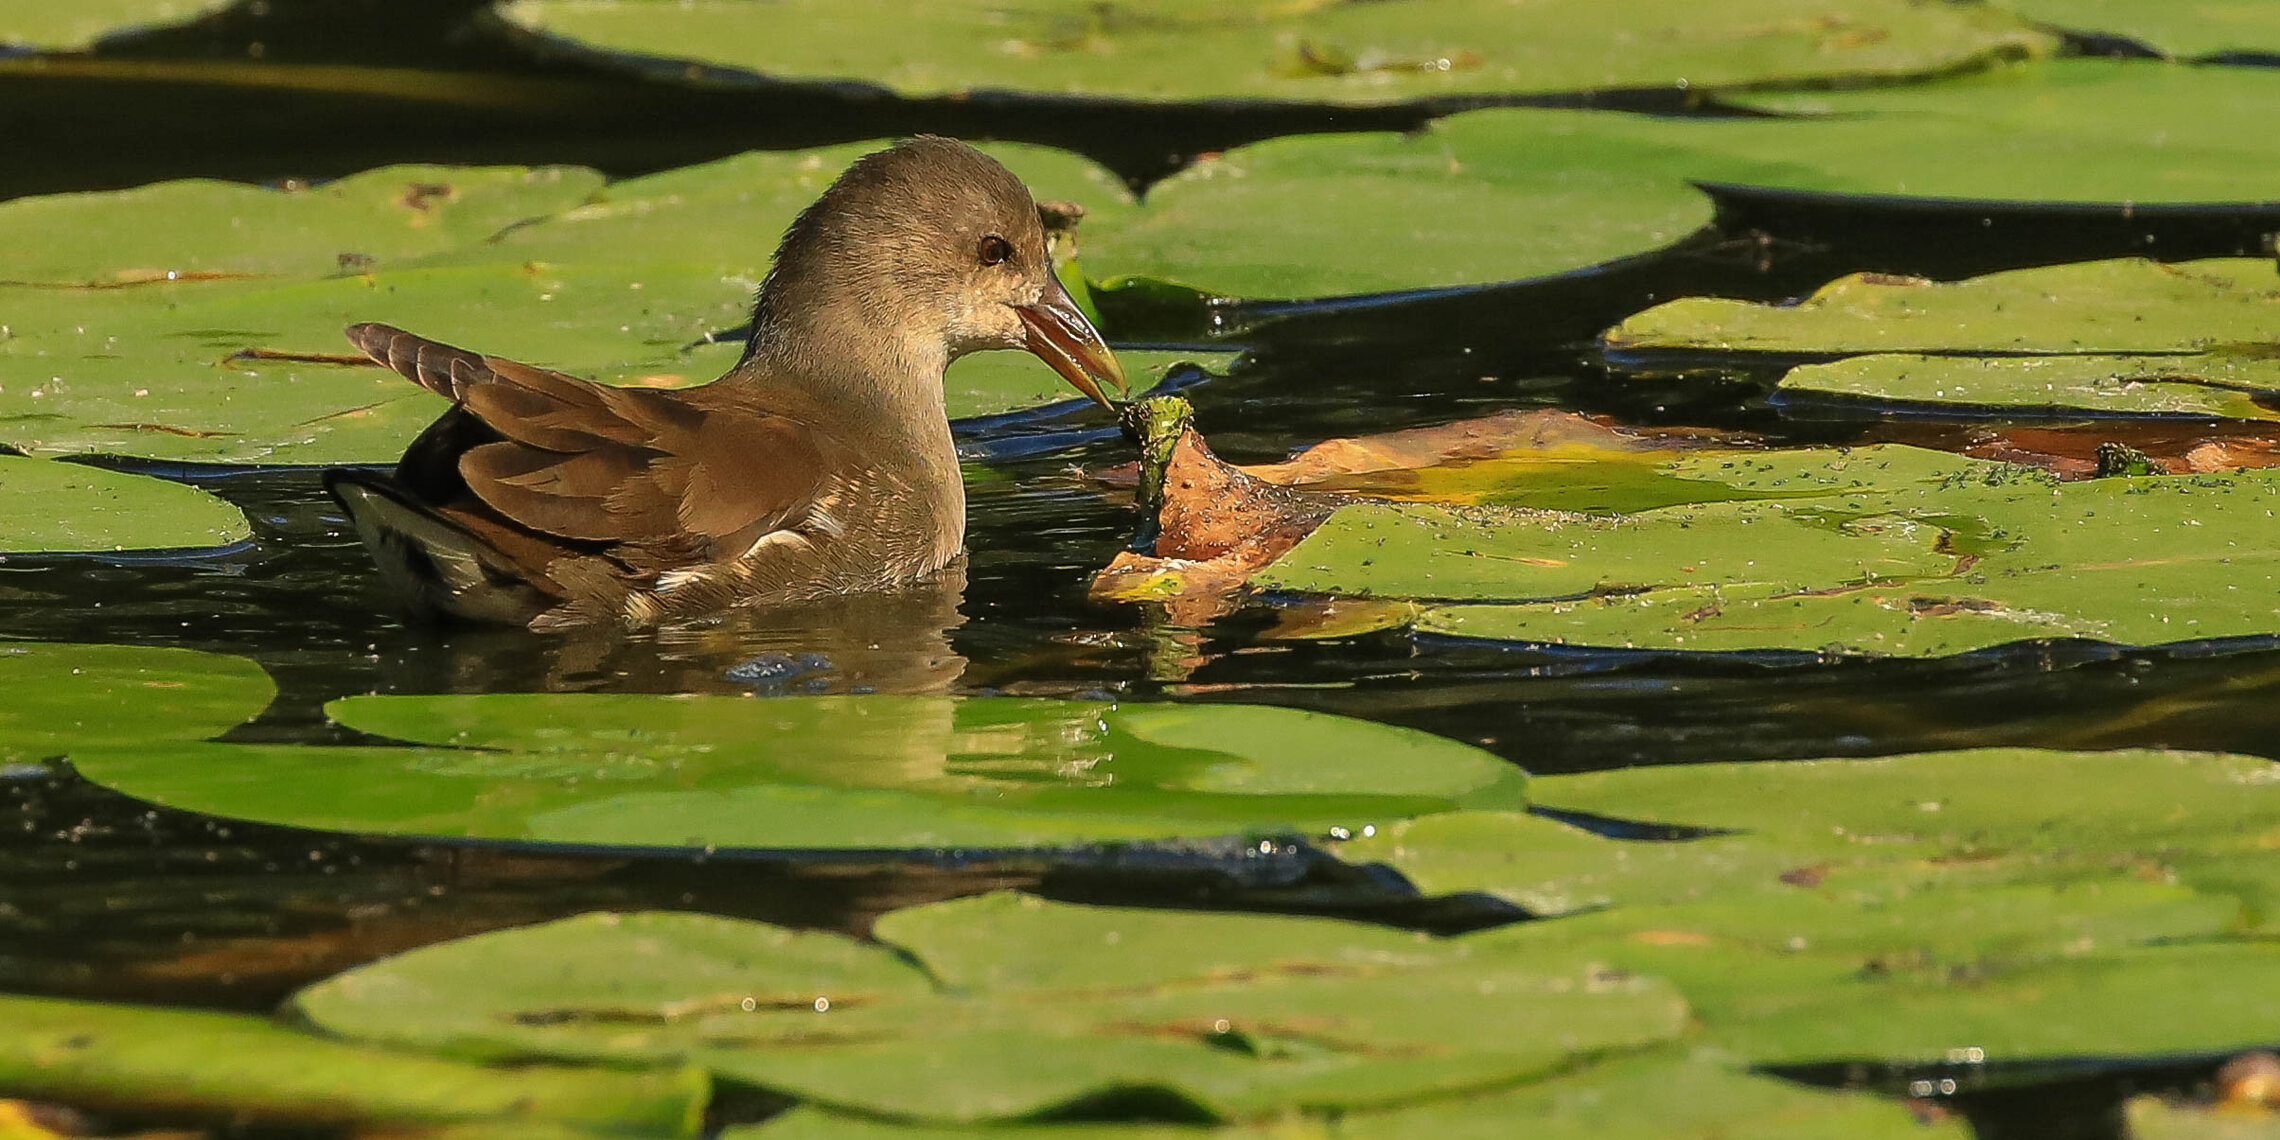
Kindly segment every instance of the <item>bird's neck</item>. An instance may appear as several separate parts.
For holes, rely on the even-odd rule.
[[[942,335],[867,311],[862,306],[810,303],[762,315],[743,363],[728,379],[752,386],[764,400],[769,387],[795,386],[799,404],[821,421],[816,425],[863,453],[874,467],[909,485],[920,501],[908,505],[923,510],[952,541],[951,554],[963,534],[965,500],[962,475],[948,421],[942,379],[950,357]]]
[[[913,442],[949,439],[942,381],[950,356],[941,334],[850,304],[807,304],[786,315],[767,314],[754,325],[753,340],[738,371],[763,383],[799,385],[810,403],[844,426],[858,426]]]

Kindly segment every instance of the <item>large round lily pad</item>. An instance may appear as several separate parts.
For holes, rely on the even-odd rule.
[[[0,281],[14,284],[99,285],[203,276],[329,276],[482,243],[513,224],[566,211],[597,193],[604,180],[598,172],[582,168],[390,166],[317,186],[271,189],[207,180],[181,180],[120,191],[26,197],[0,204]]]
[[[1483,935],[1487,943],[1596,953],[1623,968],[1670,977],[1688,997],[1708,1039],[1755,1063],[1855,1060],[1899,1062],[2012,1061],[2236,1048],[2268,1040],[2269,1026],[2226,1005],[2253,1002],[2280,978],[2280,960],[2258,942],[2230,942],[2270,901],[2261,844],[2280,818],[2268,759],[2154,751],[2083,753],[2003,749],[1851,760],[1672,766],[1543,778],[1537,794],[1562,809],[1704,829],[1702,839],[1640,843],[1573,831],[1535,815],[1466,812],[1421,819],[1339,845],[1342,858],[1386,861],[1430,891],[1475,890],[1580,913]],[[2225,982],[2174,1002],[2162,994],[2195,969]]]
[[[1991,964],[1988,976],[1945,979],[1919,976],[1870,980],[1848,992],[1837,988],[1761,1018],[1736,1018],[1716,1039],[1761,1063],[1777,1064],[1850,1058],[1878,1058],[1902,1064],[1935,1064],[1961,1056],[2007,1061],[2223,1052],[2269,1047],[2277,1037],[2265,1010],[2280,997],[2280,954],[2266,943],[2220,943],[2149,947],[2050,963],[2034,969],[2010,971]]]
[[[690,914],[593,915],[433,946],[342,975],[296,995],[293,1013],[341,1036],[470,1054],[686,1063],[828,1106],[904,1120],[970,1121],[1029,1116],[1120,1090],[1142,1090],[1212,1119],[1255,1119],[1299,1108],[1360,1108],[1488,1087],[1554,1071],[1569,1056],[1666,1040],[1684,1027],[1684,1004],[1652,978],[1601,976],[1574,954],[1480,954],[1469,939],[1447,940],[1329,920],[1171,913],[1071,906],[1000,894],[898,912],[880,923],[881,946]]]
[[[1514,112],[1459,116],[1411,137],[1386,133],[1294,137],[1253,144],[1206,160],[1152,188],[1142,208],[1087,220],[1081,229],[1086,271],[1112,285],[1134,277],[1181,284],[1205,293],[1252,298],[1299,298],[1489,283],[1568,272],[1667,246],[1710,222],[1710,201],[1687,184],[1665,148],[1600,133],[1606,117],[1566,112]]]
[[[2280,358],[2200,353],[2187,355],[2076,355],[1969,357],[1916,354],[1874,354],[1792,369],[1779,381],[1778,390],[1784,397],[1864,402],[1873,406],[1955,410],[1964,413],[1997,411],[2006,415],[2168,416],[2201,419],[2280,420],[2273,403],[2280,395]]]
[[[1453,96],[1902,78],[1952,71],[1997,58],[2052,50],[2055,41],[2007,15],[1958,6],[1855,0],[1836,7],[1813,0],[1752,0],[1716,6],[1648,0],[1615,9],[1581,0],[1548,0],[1519,9],[1489,0],[1448,3],[1282,4],[1264,0],[1090,3],[1079,0],[956,0],[914,8],[889,1],[748,3],[731,0],[519,0],[502,8],[510,21],[596,48],[745,69],[784,79],[871,81],[912,96],[1011,91],[1148,100],[1265,99],[1355,105],[1411,102]]]
[[[1605,347],[1616,352],[1773,353],[1840,356],[1873,353],[1972,355],[2065,354],[2191,354],[2280,341],[2280,279],[2271,260],[2224,259],[2168,264],[2138,259],[2119,259],[2002,272],[1952,283],[1862,273],[1838,279],[1795,305],[1770,305],[1710,298],[1689,298],[1665,303],[1628,318],[1603,336]]]
[[[1664,481],[1700,484],[1692,494],[1656,486],[1675,503],[1624,515],[1582,514],[1414,503],[1354,505],[1342,509],[1254,580],[1259,585],[1300,591],[1439,599],[1545,599],[1636,591],[1660,584],[1844,583],[1951,573],[1956,557],[1930,528],[1902,517],[1877,522],[1873,508],[1854,507],[1860,526],[1832,516],[1828,506],[1882,491],[1933,488],[1963,472],[2012,474],[2008,469],[1908,447],[1774,453],[1702,452],[1663,463]],[[1546,480],[1593,482],[1590,465],[1578,464]],[[2020,469],[2016,476],[2041,485],[2040,476]]]
[[[0,686],[10,697],[0,704],[0,760],[15,762],[48,759],[81,750],[136,747],[203,740],[221,734],[258,714],[275,694],[274,685],[257,664],[242,658],[183,649],[0,641]]]
[[[2256,128],[2280,88],[2280,73],[2260,68],[2188,67],[2136,61],[2065,59],[2008,66],[1940,83],[1872,90],[1758,93],[1735,97],[1754,109],[1815,117],[1808,121],[1739,119],[1677,124],[1703,128],[1692,135],[1731,159],[1795,168],[1787,174],[1699,175],[1708,179],[1807,190],[1949,198],[2109,203],[2272,202],[2277,196],[2263,172],[2273,164],[2276,143]]]
[[[632,847],[861,848],[1054,846],[1090,842],[1367,828],[1467,804],[1518,803],[1524,776],[1489,754],[1429,735],[1320,714],[1242,706],[1117,706],[1086,702],[873,696],[776,699],[582,694],[363,698],[335,702],[331,715],[354,728],[423,744],[424,748],[199,745],[71,754],[87,776],[158,804],[254,820],[356,832]]]
[[[2271,55],[2280,52],[2280,10],[2262,0],[2194,0],[2190,3],[2175,3],[2170,0],[1996,0],[1993,6],[2033,21],[2076,34],[2125,39],[2171,57],[2188,58],[2235,55]]]
[[[2280,335],[2280,283],[2268,261],[2225,259],[2173,264],[2125,259],[2011,271],[1948,284],[1864,273],[1838,280],[1798,304],[1778,306],[1700,298],[1672,302],[1633,316],[1604,336],[1607,350],[1650,368],[1662,353],[1689,356],[1763,353],[1843,357],[1828,363],[1793,368],[1779,383],[1783,394],[1937,410],[1985,410],[2016,414],[2166,415],[2214,419],[2274,420],[2269,395],[2280,388],[2280,364],[2268,348]]]
[[[2150,750],[2087,752],[2028,749],[1988,749],[1914,754],[1877,759],[1667,766],[1542,778],[1538,796],[1562,809],[1737,831],[1787,844],[1800,855],[1848,853],[1870,859],[1926,861],[1968,872],[1970,860],[2021,857],[2101,859],[2109,855],[2201,849],[2246,854],[2260,849],[2261,837],[2280,824],[2280,772],[2270,760],[2251,756]]]
[[[81,553],[129,550],[210,548],[240,541],[250,536],[248,521],[236,507],[200,489],[145,476],[32,458],[0,455],[0,553]]]
[[[2280,74],[2266,69],[2204,69],[2067,61],[2012,69],[1960,83],[1968,98],[1938,86],[1854,95],[1795,96],[1793,110],[1840,112],[1797,118],[1658,118],[1537,109],[1482,110],[1443,119],[1413,137],[1371,134],[1287,137],[1233,149],[1158,184],[1138,210],[1109,212],[1083,227],[1086,273],[1114,285],[1127,277],[1173,283],[1204,294],[1258,299],[1315,297],[1494,283],[1571,271],[1666,246],[1709,220],[1695,182],[1851,195],[2110,204],[2271,202],[2280,146],[2263,126],[2268,108],[2280,100]]]
[[[1087,210],[1076,231],[1077,266],[1110,285],[1141,277],[1229,297],[1305,297],[1484,283],[1565,272],[1668,245],[1710,221],[1709,200],[1685,184],[1686,169],[1665,145],[1599,137],[1605,117],[1563,111],[1462,117],[1412,138],[1389,133],[1286,138],[1239,148],[1160,183],[1137,205],[1123,185],[1091,162],[1047,148],[999,143],[986,147],[1045,200],[1072,201]],[[869,143],[796,152],[761,152],[614,184],[595,202],[502,234],[495,245],[464,251],[455,258],[578,262],[623,249],[713,268],[725,276],[757,283],[780,230],[850,161],[880,144]]]

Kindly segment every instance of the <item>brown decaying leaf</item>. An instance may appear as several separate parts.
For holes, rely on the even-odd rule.
[[[1311,446],[1284,462],[1232,468],[1256,479],[1283,486],[1304,486],[1341,476],[1430,467],[1446,463],[1492,459],[1521,450],[1551,449],[1576,443],[1616,451],[1671,450],[1705,446],[1749,447],[1763,445],[1756,435],[1687,427],[1627,428],[1601,417],[1541,409],[1504,411],[1469,420],[1358,437],[1332,439]],[[1094,472],[1092,477],[1109,486],[1134,487],[1140,480],[1140,465],[1129,463]]]
[[[1091,594],[1095,599],[1168,601],[1187,598],[1178,618],[1185,624],[1199,624],[1232,608],[1232,594],[1250,575],[1291,549],[1345,501],[1344,497],[1289,488],[1270,483],[1220,461],[1193,427],[1182,422],[1164,471],[1157,534],[1150,555],[1124,551],[1093,579]]]
[[[1752,446],[1758,442],[1754,437],[1694,428],[1627,429],[1602,418],[1551,410],[1512,410],[1470,420],[1361,437],[1334,439],[1312,446],[1283,463],[1241,468],[1246,474],[1284,486],[1312,484],[1337,476],[1422,468],[1453,462],[1493,459],[1520,450],[1541,450],[1579,444],[1615,451],[1674,450],[1698,446]]]
[[[1220,461],[1190,424],[1184,401],[1169,397],[1136,405],[1126,421],[1146,449],[1176,430],[1160,489],[1140,487],[1142,505],[1159,500],[1158,533],[1150,553],[1124,552],[1094,578],[1090,594],[1096,599],[1163,603],[1172,622],[1200,626],[1235,609],[1237,593],[1251,576],[1296,545],[1348,497],[1316,486],[1342,477],[1419,469],[1573,445],[1616,451],[1675,451],[1704,446],[1751,447],[1764,442],[1749,435],[1694,428],[1631,429],[1597,417],[1552,410],[1511,411],[1449,424],[1322,442],[1281,463],[1237,467]],[[2269,426],[2109,420],[2053,426],[1896,422],[1880,423],[1865,442],[1896,442],[2042,468],[2068,480],[2095,477],[2100,445],[2122,443],[2176,474],[2280,466],[2280,441],[2268,437]],[[1269,635],[1283,637],[1343,636],[1400,623],[1403,613],[1296,615]],[[1108,486],[1139,487],[1145,477],[1140,463],[1094,472],[1094,478]]]
[[[1350,496],[1305,487],[1340,476],[1413,469],[1575,444],[1625,451],[1679,448],[1712,444],[1747,445],[1747,437],[1690,429],[1624,430],[1592,417],[1550,410],[1510,411],[1456,423],[1322,442],[1279,464],[1239,467],[1221,462],[1190,424],[1184,400],[1166,397],[1137,404],[1126,420],[1146,451],[1162,445],[1161,433],[1176,431],[1160,489],[1141,488],[1141,504],[1159,500],[1157,536],[1150,553],[1123,552],[1093,579],[1090,595],[1097,600],[1150,601],[1167,605],[1173,622],[1198,626],[1231,611],[1248,577],[1292,548]],[[1399,623],[1410,615],[1405,605],[1397,612],[1322,613],[1320,623],[1300,620],[1277,630],[1281,638],[1343,636]],[[1144,480],[1143,467],[1137,462],[1095,473],[1104,485],[1136,487]]]
[[[2098,472],[2097,448],[2104,443],[2121,443],[2135,449],[2174,474],[2198,474],[2280,466],[2280,441],[2272,438],[2270,424],[2205,424],[2155,420],[2135,421],[2109,420],[2057,426],[1939,424],[1898,421],[1880,425],[1873,435],[1873,442],[1893,442],[1948,451],[1971,457],[2035,466],[2068,480],[2093,478]]]
[[[173,1130],[121,1132],[77,1109],[63,1105],[21,1100],[0,1100],[0,1140],[68,1140],[72,1138],[104,1136],[117,1140],[202,1140],[209,1135],[205,1130]]]
[[[2237,1112],[2263,1114],[2280,1110],[2280,1056],[2263,1050],[2239,1055],[2226,1062],[2218,1071],[2215,1079],[2221,1107]]]

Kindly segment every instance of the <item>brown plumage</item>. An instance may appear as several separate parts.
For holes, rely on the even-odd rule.
[[[327,479],[391,581],[423,614],[555,628],[601,623],[635,626],[738,604],[786,603],[907,584],[940,572],[963,548],[964,493],[941,392],[944,367],[965,351],[1022,347],[1042,357],[1082,392],[1106,404],[1099,383],[1124,384],[1112,354],[1053,278],[1037,209],[1021,182],[994,161],[958,142],[922,136],[857,161],[788,230],[756,303],[752,340],[742,360],[718,381],[685,390],[621,389],[439,343],[381,324],[352,325],[347,336],[368,355],[456,404],[412,443],[391,477],[332,471]]]

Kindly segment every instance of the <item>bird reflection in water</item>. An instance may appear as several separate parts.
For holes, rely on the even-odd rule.
[[[967,564],[961,557],[927,580],[900,589],[841,595],[793,605],[730,608],[699,618],[633,631],[596,626],[537,638],[521,630],[469,628],[409,632],[411,637],[383,654],[381,691],[470,693],[514,690],[790,694],[946,694],[964,675],[968,662],[953,646],[950,633],[962,625]]]

